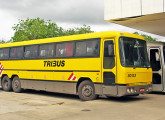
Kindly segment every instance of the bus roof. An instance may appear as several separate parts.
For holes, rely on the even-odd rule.
[[[17,46],[30,45],[39,44],[50,43],[57,42],[68,41],[73,40],[71,41],[78,40],[88,39],[95,38],[101,38],[108,39],[121,36],[133,37],[134,38],[143,39],[144,41],[144,37],[137,35],[129,33],[116,31],[105,31],[103,32],[96,32],[92,33],[80,34],[76,35],[64,36],[49,38],[40,39],[30,40],[18,42],[8,43],[4,44],[0,44],[0,48],[9,47]]]
[[[165,42],[159,41],[155,41],[153,42],[147,42],[147,46],[164,46],[165,44]]]

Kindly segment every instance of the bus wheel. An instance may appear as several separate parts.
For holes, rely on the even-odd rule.
[[[21,84],[19,77],[15,76],[17,77],[14,77],[12,83],[12,87],[14,92],[18,93],[22,91]]]
[[[97,95],[95,94],[95,90],[94,86],[92,82],[86,80],[86,81],[81,82],[78,88],[78,94],[80,99],[84,101],[92,100],[96,99]]]
[[[12,83],[11,78],[10,80],[8,76],[4,76],[2,80],[2,88],[5,92],[6,90],[7,92],[12,90]]]

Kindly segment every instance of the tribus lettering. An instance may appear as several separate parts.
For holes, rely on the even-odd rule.
[[[60,60],[56,61],[44,61],[44,67],[64,67],[65,65],[65,61],[63,60],[58,61]]]

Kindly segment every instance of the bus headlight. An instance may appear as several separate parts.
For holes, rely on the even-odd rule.
[[[134,93],[134,88],[130,88],[131,93]]]
[[[127,88],[127,93],[131,93],[130,88]]]
[[[127,93],[134,93],[134,91],[135,93],[134,88],[127,88]]]

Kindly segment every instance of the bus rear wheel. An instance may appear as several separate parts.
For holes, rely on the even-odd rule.
[[[93,83],[87,80],[86,80],[82,82],[81,82],[78,88],[78,94],[80,99],[84,101],[87,101],[96,99],[97,95],[96,96],[95,91],[94,84]]]
[[[12,87],[14,92],[19,93],[22,91],[21,84],[19,77],[15,76],[13,79],[12,83]]]
[[[2,79],[2,88],[3,90],[8,92],[12,90],[12,83],[11,78],[10,80],[8,76],[4,76]]]

